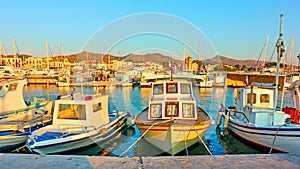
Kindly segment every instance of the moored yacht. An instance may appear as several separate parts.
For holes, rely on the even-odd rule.
[[[300,154],[300,139],[299,110],[299,86],[299,82],[293,84],[290,88],[293,94],[295,109],[291,108],[287,108],[283,111],[277,108],[278,90],[284,88],[284,84],[279,84],[279,70],[280,60],[283,55],[284,49],[281,30],[282,24],[282,19],[283,15],[281,15],[279,38],[276,45],[278,54],[277,58],[276,75],[275,84],[259,83],[253,83],[249,86],[238,90],[237,97],[236,107],[230,107],[226,110],[219,112],[218,116],[217,125],[219,125],[223,115],[224,119],[224,127],[227,128],[240,138],[250,143],[269,149],[270,152],[275,151]]]

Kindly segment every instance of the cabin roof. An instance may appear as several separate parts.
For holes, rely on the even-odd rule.
[[[87,101],[92,100],[98,97],[101,97],[102,95],[101,93],[93,95],[89,95],[89,94],[82,95],[79,93],[74,93],[74,94],[63,96],[59,99],[62,100],[83,100]]]

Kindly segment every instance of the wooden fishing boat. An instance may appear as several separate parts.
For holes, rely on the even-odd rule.
[[[27,84],[27,80],[23,78],[19,79],[9,79],[0,81],[0,151],[5,151],[14,149],[25,144],[27,137],[30,133],[36,129],[51,123],[52,119],[51,115],[47,115],[48,109],[45,102],[42,103],[36,102],[28,106],[24,101],[23,94],[23,87]],[[51,107],[51,104],[47,105]]]
[[[284,111],[274,108],[274,99],[274,91],[275,85],[257,84],[252,84],[252,85],[238,90],[236,107],[232,107],[223,112],[221,112],[224,118],[224,127],[229,129],[233,134],[254,145],[267,149],[278,152],[287,152],[300,154],[300,128],[298,116],[299,107],[295,108],[285,108]],[[294,88],[293,92],[299,94],[299,89]],[[216,124],[220,124],[220,119],[218,119]],[[297,103],[299,106],[299,97]]]
[[[127,126],[131,120],[128,119],[134,117],[129,113],[120,114],[112,120],[110,120],[108,112],[108,95],[97,94],[91,95],[84,95],[77,93],[78,94],[64,96],[57,100],[55,100],[53,118],[53,124],[42,128],[33,132],[29,137],[27,141],[27,145],[33,152],[41,154],[59,154],[83,148],[96,144],[101,147],[107,142],[112,140],[119,134],[121,130]]]
[[[170,80],[170,81],[155,82],[152,86],[152,95],[149,100],[149,106],[138,114],[135,120],[135,124],[147,141],[158,148],[172,155],[174,155],[184,150],[190,146],[200,141],[202,136],[212,123],[211,117],[204,110],[197,106],[197,104],[192,92],[192,86],[191,82],[177,81]]]
[[[231,131],[235,135],[248,142],[270,150],[270,154],[273,151],[283,152],[300,154],[300,132],[299,117],[298,117],[300,105],[299,96],[299,82],[292,85],[291,88],[293,95],[295,108],[286,108],[283,110],[277,108],[278,90],[283,89],[284,85],[283,84],[279,85],[279,71],[280,59],[284,50],[282,38],[282,32],[280,32],[280,36],[277,43],[277,50],[278,54],[276,72],[276,79],[275,84],[261,83],[252,83],[251,85],[241,89],[238,89],[236,107],[230,107],[226,110],[219,112],[218,116],[217,125],[220,125],[222,115],[224,118],[223,126]]]

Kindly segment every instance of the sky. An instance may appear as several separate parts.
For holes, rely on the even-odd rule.
[[[283,37],[287,50],[289,50],[292,37],[294,35],[294,45],[295,58],[300,52],[300,47],[298,40],[300,41],[300,24],[299,13],[300,1],[296,0],[191,0],[167,0],[161,1],[133,0],[121,1],[113,0],[109,1],[91,0],[86,1],[80,0],[25,0],[21,1],[15,0],[2,0],[0,10],[0,41],[4,44],[7,54],[13,53],[12,44],[12,38],[16,42],[19,53],[28,54],[43,58],[46,54],[46,39],[54,56],[57,46],[62,46],[61,52],[66,55],[76,53],[90,49],[92,41],[94,46],[93,52],[102,53],[102,52],[123,55],[131,53],[162,52],[181,58],[186,54],[184,45],[188,44],[189,54],[202,53],[202,57],[209,58],[216,54],[236,59],[258,59],[266,41],[266,37],[269,35],[268,59],[272,55],[279,33],[280,14],[284,14],[283,25]],[[208,48],[214,49],[215,53],[206,50]],[[157,15],[152,18],[144,14]],[[152,28],[148,28],[149,24],[156,25]],[[138,15],[140,20],[135,20]],[[193,35],[187,34],[194,31]]]

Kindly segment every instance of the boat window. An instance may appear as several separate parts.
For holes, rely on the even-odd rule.
[[[168,117],[172,117],[170,116],[177,117],[179,116],[178,109],[179,103],[177,102],[166,102],[166,106],[165,111],[166,112],[165,116]]]
[[[287,75],[286,78],[286,82],[291,82],[292,80],[292,76],[291,75]]]
[[[17,86],[17,83],[12,83],[14,84],[10,84],[9,89],[9,91],[16,90]]]
[[[163,94],[163,84],[154,84],[154,88],[153,92],[155,93],[153,93],[154,95]]]
[[[252,103],[255,104],[256,104],[256,93],[253,93],[252,96],[253,94],[252,99]],[[248,93],[247,96],[247,103],[250,104],[251,99],[251,93]]]
[[[185,83],[181,84],[181,94],[191,94],[191,88],[190,84],[186,83],[188,84],[183,84]]]
[[[161,118],[162,116],[162,104],[151,104],[150,107],[150,117],[153,118]]]
[[[269,99],[270,96],[267,94],[261,94],[260,97],[260,103],[269,103],[270,101],[269,102],[270,97]]]
[[[192,103],[184,103],[182,104],[183,106],[183,117],[188,118],[193,118],[195,117],[194,108],[194,104]]]
[[[60,82],[67,82],[67,78],[62,78],[61,77]]]
[[[102,106],[101,101],[100,103],[94,104],[93,107],[93,112],[98,112],[96,111],[102,110]]]
[[[86,112],[85,105],[81,105],[65,104],[60,104],[59,107],[59,109],[57,117],[59,119],[63,119],[80,120],[86,120]]]
[[[178,90],[177,83],[167,83],[166,86],[167,84],[166,88],[167,86],[167,93],[178,93]]]
[[[239,101],[241,98],[241,93],[242,92],[238,91],[237,98]]]

